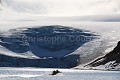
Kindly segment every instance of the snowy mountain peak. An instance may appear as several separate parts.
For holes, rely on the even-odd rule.
[[[0,59],[1,59],[0,66],[17,66],[22,67],[20,66],[27,67],[46,67],[49,68],[47,67],[55,68],[53,67],[60,68],[71,68],[76,66],[80,64],[80,54],[70,54],[73,52],[83,45],[84,44],[93,40],[99,38],[99,35],[90,31],[81,29],[73,28],[68,26],[52,25],[50,26],[42,26],[30,27],[15,29],[10,30],[7,32],[1,33],[0,38]]]
[[[96,38],[98,37],[98,35],[89,31],[80,29],[73,28],[65,26],[54,25],[52,26],[38,26],[33,28],[15,29],[11,30],[8,32],[3,33],[0,38],[1,40],[0,45],[13,52],[20,54],[26,54],[28,51],[32,53],[36,56],[41,58],[44,57],[61,57],[66,55],[69,54],[77,49],[82,45],[87,42],[91,41]]]

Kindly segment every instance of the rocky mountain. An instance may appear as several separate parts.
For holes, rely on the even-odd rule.
[[[117,45],[112,51],[105,55],[95,60],[89,64],[84,67],[92,67],[94,69],[111,69],[109,70],[113,69],[117,70],[115,69],[120,69],[120,40]]]

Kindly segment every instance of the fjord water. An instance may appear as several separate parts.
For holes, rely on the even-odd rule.
[[[28,80],[120,80],[120,71],[108,71],[92,70],[81,70],[65,69],[58,69],[58,70],[62,72],[58,74],[53,76],[52,74],[51,76],[52,71],[57,69],[45,69],[37,68],[38,69],[29,68],[23,69],[25,68],[0,68],[0,80],[12,80],[14,79],[21,80],[21,79],[25,80],[23,79]]]

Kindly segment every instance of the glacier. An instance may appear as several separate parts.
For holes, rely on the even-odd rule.
[[[19,66],[28,67],[52,67],[50,68],[57,67],[63,68],[68,67],[72,67],[78,65],[80,60],[80,55],[78,54],[70,54],[73,52],[78,49],[82,45],[95,39],[98,39],[100,35],[98,33],[87,31],[89,30],[84,30],[71,27],[57,25],[53,25],[51,26],[38,26],[34,27],[13,29],[8,31],[8,32],[1,33],[0,40],[1,50],[0,55],[1,53],[1,66],[6,67],[4,66],[10,66],[9,64],[13,65],[11,66],[16,66],[21,67]],[[58,63],[60,64],[55,64]],[[47,39],[48,37],[48,41]],[[7,55],[6,53],[7,51]],[[5,64],[6,62],[6,65]]]

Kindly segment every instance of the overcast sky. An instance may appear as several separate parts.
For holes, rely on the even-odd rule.
[[[14,11],[24,13],[33,13],[43,15],[48,15],[65,16],[72,16],[76,15],[74,16],[89,15],[93,15],[110,14],[115,14],[120,12],[120,0],[2,0],[4,5]]]

